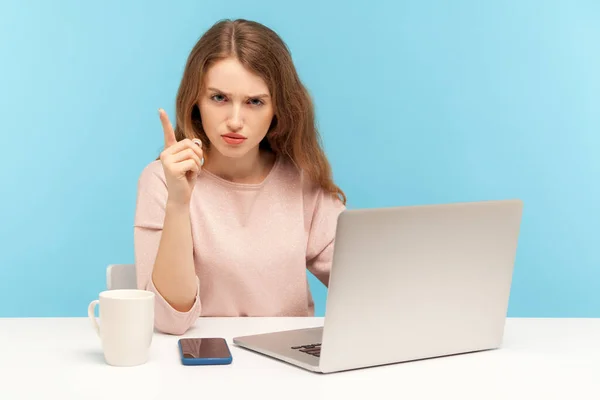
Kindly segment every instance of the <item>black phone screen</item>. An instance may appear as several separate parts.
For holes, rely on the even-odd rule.
[[[182,338],[180,341],[182,353],[184,358],[227,358],[232,357],[225,339],[221,338]]]

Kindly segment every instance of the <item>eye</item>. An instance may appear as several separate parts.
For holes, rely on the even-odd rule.
[[[221,102],[225,99],[223,95],[219,94],[214,94],[216,95],[211,96],[211,99],[217,102]]]
[[[256,98],[257,99],[250,99],[249,101],[252,105],[259,106],[260,106],[264,104],[261,100]]]

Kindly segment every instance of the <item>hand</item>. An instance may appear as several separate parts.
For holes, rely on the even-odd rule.
[[[202,167],[203,159],[203,153],[201,141],[197,139],[193,140],[187,139],[177,142],[173,128],[165,111],[160,108],[159,113],[164,133],[165,149],[160,153],[160,158],[164,171],[166,179],[168,191],[168,201],[173,203],[180,204],[189,205],[193,189],[198,175]]]

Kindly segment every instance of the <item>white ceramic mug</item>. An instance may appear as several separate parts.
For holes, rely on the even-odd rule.
[[[148,360],[150,348],[154,331],[154,308],[155,294],[149,291],[132,289],[105,290],[99,294],[99,300],[93,300],[88,306],[88,315],[100,338],[105,360],[109,364],[115,366],[133,366],[143,364]],[[100,325],[95,319],[95,308],[99,304],[99,313]]]

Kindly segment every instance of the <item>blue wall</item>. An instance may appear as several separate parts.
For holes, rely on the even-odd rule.
[[[290,46],[301,75],[314,97],[325,144],[339,184],[346,190],[351,208],[521,197],[526,204],[509,312],[511,316],[567,317],[600,317],[600,157],[600,23],[599,1],[509,1],[503,2],[453,1],[372,2],[338,5],[320,1],[310,5],[281,6],[279,1],[210,3],[187,0],[168,5],[164,1],[34,2],[4,1],[0,15],[0,98],[2,144],[1,182],[0,316],[84,316],[88,302],[104,289],[106,264],[133,262],[132,225],[138,173],[162,149],[162,133],[156,110],[163,106],[172,115],[174,98],[187,54],[202,32],[218,19],[241,17],[258,20],[277,30]],[[317,314],[323,314],[325,290],[316,285]]]

